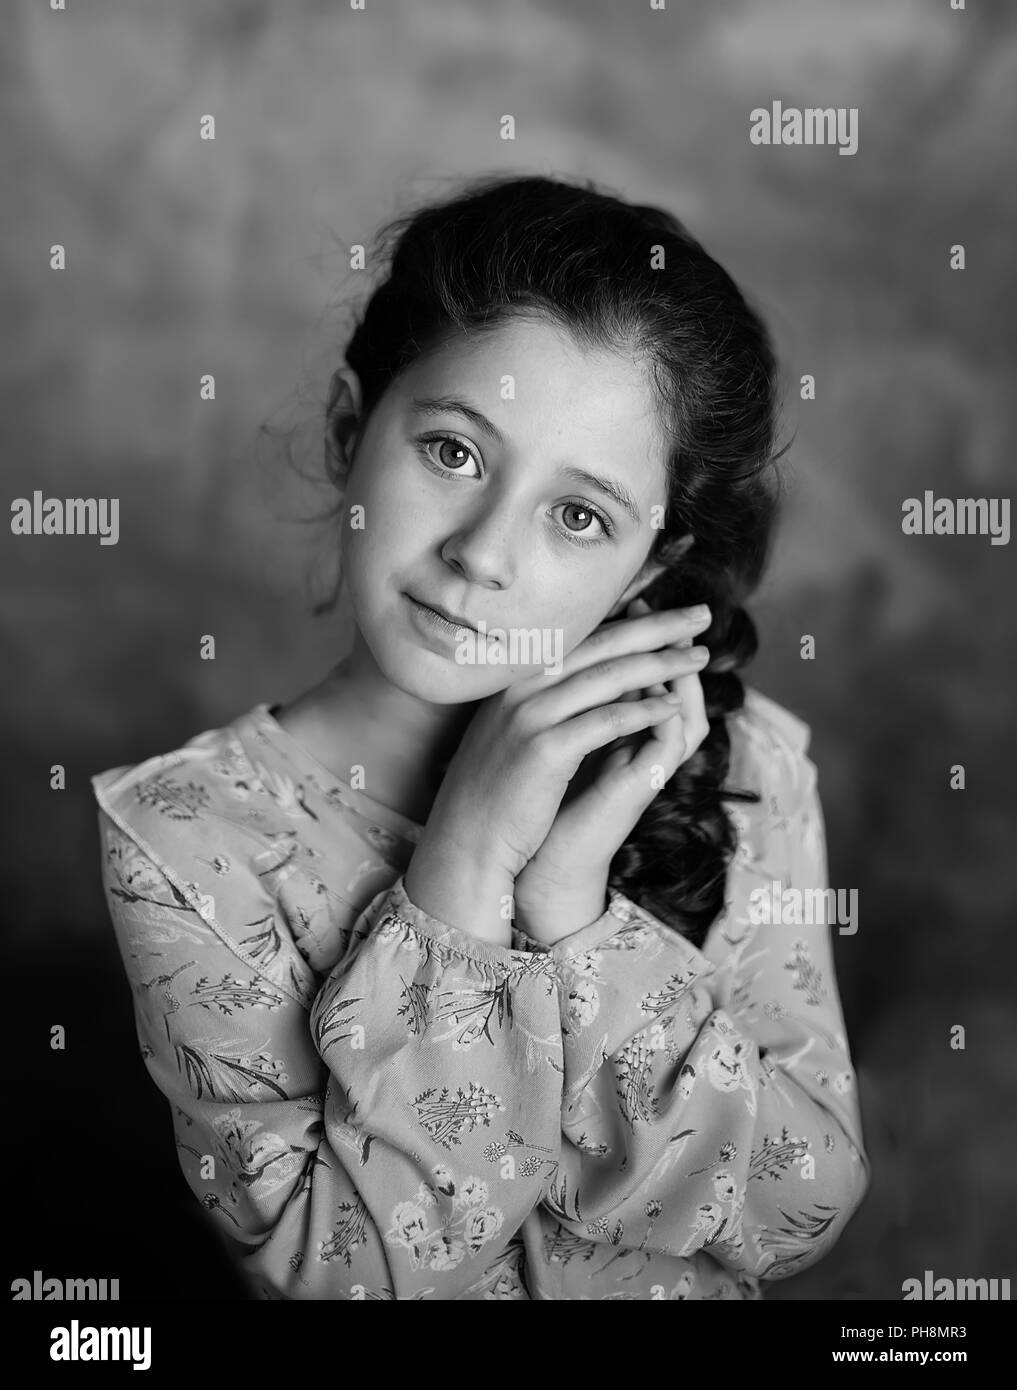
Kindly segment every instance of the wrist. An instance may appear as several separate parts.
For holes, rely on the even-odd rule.
[[[515,926],[536,942],[549,947],[599,921],[609,909],[610,898],[605,875],[602,884],[599,878],[573,890],[560,890],[517,894],[515,898]]]
[[[404,874],[404,886],[407,896],[422,912],[469,935],[495,945],[511,947],[513,877],[498,864],[489,862],[480,848],[436,834],[428,835],[425,829]]]

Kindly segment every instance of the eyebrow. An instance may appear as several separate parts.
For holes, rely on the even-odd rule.
[[[458,414],[470,421],[473,425],[503,447],[507,447],[508,441],[501,431],[486,416],[463,400],[450,396],[444,395],[436,397],[413,397],[410,402],[415,410],[424,415]],[[595,488],[616,502],[629,516],[637,526],[641,525],[642,518],[632,494],[620,483],[612,479],[572,465],[561,469],[562,475],[575,482]]]

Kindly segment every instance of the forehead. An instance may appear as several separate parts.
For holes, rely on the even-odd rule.
[[[581,344],[565,329],[544,319],[520,317],[479,334],[458,332],[407,370],[397,383],[400,400],[407,405],[413,396],[456,395],[486,415],[506,438],[510,448],[528,451],[553,449],[560,461],[610,466],[635,487],[660,487],[664,474],[665,442],[647,366],[628,352]]]

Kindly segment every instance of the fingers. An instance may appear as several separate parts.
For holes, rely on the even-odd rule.
[[[601,624],[564,658],[561,682],[576,672],[603,661],[659,649],[706,630],[713,620],[708,611],[703,616],[695,617],[691,609],[671,609],[654,612],[639,598],[629,605],[628,612],[639,615]]]
[[[548,686],[544,691],[534,695],[519,708],[517,728],[532,734],[542,731],[584,712],[612,706],[616,703],[637,703],[644,697],[642,693],[657,683],[698,672],[706,666],[708,660],[698,660],[694,649],[680,649],[671,645],[659,651],[635,653],[626,657],[603,661],[577,672],[567,681]],[[707,659],[710,653],[703,647],[703,655]]]
[[[627,617],[602,624],[565,656],[560,671],[552,678],[544,671],[516,680],[501,696],[506,707],[516,708],[545,697],[581,671],[615,660],[621,661],[634,655],[647,655],[676,646],[691,646],[695,635],[706,630],[713,619],[705,605],[698,606],[707,610],[696,617],[695,608],[671,609],[653,613],[642,598],[628,604]],[[631,692],[647,684],[675,675],[674,668],[667,669],[647,667],[645,663],[611,693],[602,695],[603,700],[614,698],[631,699]],[[574,707],[564,712],[557,705],[558,718],[576,712]]]
[[[681,697],[681,712],[686,731],[686,737],[689,747],[688,756],[699,747],[708,735],[710,730],[710,724],[705,705],[705,694],[697,672],[687,676],[679,676],[672,684],[677,694]]]
[[[643,600],[635,600],[626,611],[639,617],[631,617],[618,627],[611,651],[586,650],[582,666],[566,660],[559,680],[529,692],[519,704],[528,704],[525,717],[532,730],[544,728],[591,709],[617,701],[634,701],[644,697],[646,691],[659,683],[705,669],[709,660],[709,648],[693,645],[693,634],[709,625],[710,615],[694,619],[684,609],[653,616],[656,635],[649,640],[655,645],[646,648],[646,629],[640,608],[649,609]],[[631,633],[638,628],[644,636],[635,646]]]
[[[568,718],[561,714],[544,730],[544,737],[553,737],[555,753],[578,766],[587,755],[614,742],[619,745],[605,758],[604,769],[623,774],[626,782],[647,806],[683,763],[693,756],[708,735],[709,724],[698,666],[687,670],[690,651],[683,644],[693,642],[690,633],[709,625],[710,618],[689,622],[686,615],[681,648],[672,642],[659,651],[636,650],[617,662],[602,656],[586,680],[574,679],[546,691],[546,700],[581,698],[593,704]],[[616,698],[604,694],[605,682],[617,685],[621,671],[623,683]],[[633,615],[648,605],[638,599],[626,610]],[[617,626],[641,627],[641,614]],[[649,737],[640,740],[637,736],[649,729]],[[664,679],[651,679],[662,672]],[[573,672],[576,677],[587,667]]]
[[[669,692],[678,699],[675,716],[652,727],[647,738],[629,760],[628,770],[631,780],[645,779],[650,793],[659,789],[659,776],[667,783],[682,764],[691,758],[709,734],[709,720],[706,713],[704,693],[698,671],[650,686],[646,694],[663,696]],[[649,608],[641,598],[629,605],[630,614]]]
[[[570,764],[580,762],[589,752],[675,717],[676,706],[659,696],[650,696],[635,702],[621,701],[599,706],[578,715],[544,731],[542,738],[553,739],[555,754]]]
[[[665,780],[669,779],[681,764],[691,758],[709,734],[710,727],[705,706],[705,695],[697,672],[671,681],[666,684],[681,699],[675,718],[654,728],[645,750],[649,764],[661,766]]]
[[[611,741],[617,744],[604,759],[600,771],[619,776],[623,799],[630,800],[635,814],[646,808],[683,763],[692,757],[709,733],[704,694],[698,675],[694,673],[647,690],[639,706],[623,701],[609,707],[616,721],[606,734],[596,721],[609,712],[602,707],[563,724],[555,731],[555,747],[580,761],[595,748]],[[673,686],[681,693],[682,707],[664,702],[660,691],[674,693]],[[620,737],[612,740],[612,734],[621,731]]]
[[[566,661],[559,679],[534,687],[528,682],[519,682],[505,697],[515,711],[516,727],[523,736],[533,737],[585,712],[608,708],[616,702],[637,703],[653,685],[704,670],[709,662],[709,648],[691,646],[694,633],[710,624],[709,616],[693,619],[684,610],[627,619],[615,629],[612,652],[586,653],[583,666]],[[664,646],[646,648],[648,622],[656,635],[649,638],[652,643],[664,642]],[[629,606],[630,614],[648,606],[639,599]],[[638,629],[644,634],[637,643],[630,634]],[[605,714],[608,725],[614,716]]]

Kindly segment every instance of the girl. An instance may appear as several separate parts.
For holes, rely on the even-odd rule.
[[[171,1108],[182,1171],[257,1297],[272,1299],[759,1299],[763,1282],[802,1271],[832,1247],[866,1190],[869,1171],[826,925],[779,906],[783,890],[826,890],[824,831],[806,724],[739,680],[757,641],[743,602],[760,578],[774,520],[775,360],[767,332],[726,273],[668,213],[548,177],[487,178],[382,230],[390,264],[334,373],[327,411],[328,468],[340,491],[342,573],[356,622],[351,653],[290,706],[263,704],[171,753],[95,776],[107,898],[132,991],[143,1060]]]

